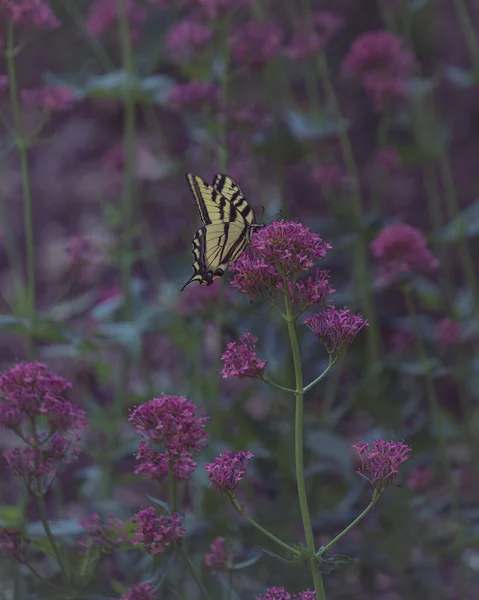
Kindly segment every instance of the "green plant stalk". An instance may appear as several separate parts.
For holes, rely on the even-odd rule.
[[[228,34],[229,24],[227,16],[220,25],[220,40],[222,55],[224,63],[220,83],[220,103],[223,112],[220,133],[220,141],[218,151],[218,158],[219,168],[222,173],[226,172],[228,161],[227,115],[228,89],[229,75],[228,70],[230,62],[230,52],[228,40]]]
[[[460,24],[472,61],[474,71],[476,75],[479,75],[479,46],[475,30],[472,23],[473,23],[463,0],[453,0],[455,8]]]
[[[134,159],[135,127],[135,102],[132,92],[132,88],[135,76],[134,58],[128,17],[124,0],[118,0],[118,23],[122,54],[122,61],[126,76],[126,88],[124,92],[124,158],[125,164],[123,182],[121,244],[121,280],[124,299],[124,320],[132,320],[132,302],[130,281],[131,277],[133,246],[133,225],[135,202]]]
[[[295,459],[296,475],[298,495],[302,519],[308,552],[313,556],[315,552],[315,546],[310,514],[308,506],[304,472],[303,426],[304,414],[304,396],[303,377],[300,352],[293,314],[287,297],[285,294],[285,313],[293,360],[295,379],[295,397],[296,401],[295,416]],[[312,558],[310,564],[316,596],[317,600],[326,600],[324,586],[321,574],[317,567],[316,561]]]
[[[308,391],[323,379],[330,370],[334,365],[335,364],[337,359],[333,360],[330,355],[330,361],[327,368],[314,380],[306,386],[304,387],[303,392],[304,394]]]
[[[264,535],[294,555],[299,555],[299,552],[289,545],[264,528],[258,523],[254,520],[246,513],[244,511],[242,507],[235,497],[233,497],[230,499],[233,506],[238,513],[254,527],[260,531]]]
[[[15,50],[14,25],[10,20],[7,25],[7,39],[5,52],[9,82],[10,102],[18,152],[20,161],[24,214],[24,223],[26,246],[27,281],[28,317],[30,321],[30,332],[28,337],[27,356],[29,360],[33,360],[34,350],[34,343],[33,328],[35,320],[36,303],[35,286],[35,270],[34,235],[32,209],[32,199],[29,172],[29,166],[27,148],[28,144],[25,138],[19,100],[19,94],[15,64]]]
[[[181,550],[188,568],[196,582],[200,590],[203,597],[207,600],[212,600],[212,599],[202,581],[193,563],[190,558],[186,549],[185,543],[183,538],[181,542]]]
[[[316,554],[317,558],[321,556],[325,553],[345,535],[365,517],[370,511],[374,507],[375,503],[379,497],[379,492],[375,489],[373,499],[361,514],[355,519],[339,534],[325,546],[320,549]]]

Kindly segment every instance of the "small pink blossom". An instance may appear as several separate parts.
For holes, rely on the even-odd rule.
[[[43,0],[0,0],[0,20],[12,21],[14,24],[34,29],[45,30],[53,29],[59,27],[60,23],[49,6],[49,3]]]
[[[211,41],[213,36],[213,32],[211,28],[193,19],[189,18],[177,22],[173,25],[168,34],[166,41],[166,49],[174,60],[178,62],[193,60]]]
[[[230,37],[231,52],[234,62],[242,67],[248,67],[254,70],[258,70],[264,67],[270,60],[279,55],[282,47],[283,35],[281,30],[273,22],[260,20],[252,20],[247,22],[241,27],[235,30]]]
[[[142,583],[136,585],[131,588],[124,594],[120,598],[120,600],[154,600],[154,597],[152,593],[150,593],[152,588],[150,584],[146,583]]]
[[[224,537],[217,537],[210,545],[211,552],[205,555],[204,560],[205,565],[211,568],[213,574],[230,569],[232,565],[232,562],[235,556],[231,543],[227,541]]]
[[[240,338],[238,342],[229,342],[224,353],[221,358],[223,365],[222,374],[223,378],[234,377],[262,378],[266,367],[268,363],[259,359],[255,351],[255,347],[258,339],[252,336],[249,332],[245,332]]]
[[[462,335],[461,324],[457,321],[450,318],[443,318],[436,324],[436,337],[437,341],[442,348],[445,348],[457,345],[461,340]]]
[[[312,179],[317,183],[318,183],[323,193],[344,193],[350,191],[352,187],[352,181],[344,167],[338,164],[331,164],[327,165],[321,165],[315,168],[312,173]]]
[[[67,251],[72,266],[81,266],[96,263],[102,258],[98,248],[95,247],[91,240],[81,235],[73,235],[69,240]]]
[[[377,259],[380,265],[380,278],[385,283],[392,281],[409,272],[430,272],[438,268],[440,262],[427,247],[425,238],[420,231],[407,224],[397,223],[385,227],[371,244],[373,256]]]
[[[284,587],[276,587],[276,586],[267,589],[265,594],[263,594],[257,597],[257,600],[292,600],[292,596],[286,591]]]
[[[93,548],[97,549],[102,554],[111,554],[119,547],[121,543],[126,541],[126,531],[125,524],[119,519],[110,514],[106,523],[102,523],[99,514],[91,514],[78,522],[85,530],[87,537],[79,541],[78,545],[86,550]]]
[[[21,92],[21,99],[26,104],[40,108],[47,112],[61,112],[71,110],[79,100],[79,95],[71,89],[65,86],[54,86],[48,85],[38,89],[23,89]]]
[[[200,112],[204,107],[208,106],[212,109],[217,108],[219,97],[219,89],[217,85],[210,83],[196,80],[192,80],[185,83],[177,84],[170,89],[167,95],[167,103],[173,108],[180,111]]]
[[[25,563],[26,559],[26,555],[31,541],[24,537],[23,533],[19,530],[6,528],[8,529],[0,530],[0,552],[4,552],[12,559],[19,563]]]
[[[248,461],[254,455],[249,451],[241,451],[237,452],[229,451],[224,452],[211,463],[205,464],[204,467],[206,469],[211,486],[218,491],[228,494],[233,494],[238,484],[244,476]]]
[[[348,308],[341,309],[337,309],[331,305],[328,309],[305,320],[304,324],[310,328],[313,334],[317,336],[326,348],[329,354],[334,358],[338,357],[346,345],[351,344],[358,333],[365,327],[370,325],[361,315],[352,315]]]
[[[180,515],[176,514],[165,516],[157,517],[153,506],[140,511],[133,516],[130,521],[135,526],[135,532],[133,542],[134,545],[142,545],[148,553],[154,556],[165,552],[169,546],[184,536],[185,532]]]
[[[399,466],[411,457],[411,448],[407,445],[397,442],[388,442],[382,439],[376,439],[372,445],[364,443],[354,444],[353,446],[358,452],[362,463],[356,472],[370,482],[374,489],[381,490],[394,481],[398,474],[398,470]]]
[[[296,59],[301,59],[319,54],[337,31],[342,27],[344,22],[342,18],[330,12],[318,12],[300,20],[295,25],[295,30],[292,41],[286,50],[286,54],[291,58]]]

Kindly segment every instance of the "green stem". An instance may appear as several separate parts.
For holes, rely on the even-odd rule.
[[[295,325],[292,309],[289,303],[287,296],[285,294],[285,307],[286,319],[293,360],[295,379],[295,385],[296,389],[295,394],[296,401],[295,418],[295,463],[298,495],[307,548],[311,556],[315,554],[315,546],[310,514],[308,506],[304,472],[303,426],[304,414],[304,392],[303,377],[299,345]],[[322,576],[314,559],[311,559],[310,566],[317,600],[324,600],[326,599]]]
[[[134,160],[135,125],[135,103],[132,91],[135,75],[134,58],[128,16],[125,4],[127,0],[118,0],[118,21],[122,52],[122,60],[126,75],[124,94],[124,158],[125,162],[123,184],[122,213],[122,230],[121,243],[122,247],[121,274],[122,290],[124,298],[124,312],[125,320],[132,320],[132,302],[130,281],[131,275],[133,248],[133,223],[135,199]]]
[[[299,552],[287,544],[270,532],[264,528],[258,523],[245,513],[242,507],[235,497],[231,498],[231,502],[236,511],[246,520],[254,527],[257,529],[267,537],[294,555],[299,555]]]
[[[325,553],[338,541],[345,535],[357,524],[365,517],[374,506],[376,501],[380,494],[375,490],[374,494],[374,498],[362,513],[353,521],[339,534],[331,541],[325,546],[320,549],[316,554],[317,558],[321,556]]]
[[[323,379],[330,370],[334,365],[336,361],[331,360],[330,356],[330,361],[328,366],[323,373],[310,383],[303,389],[303,393],[305,393],[308,391]]]
[[[9,80],[9,87],[11,108],[16,140],[15,140],[19,155],[23,196],[25,238],[26,242],[27,284],[28,311],[27,315],[30,321],[30,330],[27,351],[28,358],[32,361],[34,352],[34,342],[33,329],[35,318],[36,303],[35,290],[35,267],[34,244],[31,188],[30,184],[28,155],[27,150],[28,144],[25,138],[19,100],[19,93],[16,75],[15,60],[15,50],[14,27],[13,22],[9,21],[7,25],[7,40],[5,53]]]
[[[467,8],[463,0],[453,0],[462,31],[471,57],[471,59],[476,76],[479,75],[479,46],[474,26],[470,16],[468,13]]]
[[[222,112],[222,118],[220,132],[220,141],[218,149],[218,156],[219,170],[223,173],[226,171],[228,163],[228,146],[227,129],[228,125],[227,118],[228,94],[228,86],[229,76],[228,69],[230,61],[230,54],[228,38],[228,19],[227,16],[221,24],[220,35],[220,39],[222,55],[224,61],[220,84],[220,101]]]
[[[183,554],[186,563],[201,592],[202,596],[207,600],[212,600],[199,575],[194,565],[189,556],[183,539],[181,543],[182,554]]]
[[[293,390],[289,388],[284,387],[265,376],[263,376],[263,380],[267,383],[283,391],[290,393],[295,393],[295,390]]]

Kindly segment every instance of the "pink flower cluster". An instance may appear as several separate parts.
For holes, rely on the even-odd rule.
[[[153,506],[140,511],[132,517],[131,522],[135,529],[133,544],[144,546],[145,550],[153,556],[164,553],[169,546],[184,536],[185,531],[179,514],[157,517]]]
[[[160,398],[154,399],[140,406],[131,412],[129,419],[137,431],[145,439],[140,444],[136,458],[140,463],[134,473],[146,475],[149,479],[161,479],[167,474],[170,466],[173,470],[176,479],[187,479],[197,466],[192,457],[192,453],[201,450],[207,443],[208,437],[204,429],[208,416],[200,417],[196,415],[196,406],[185,398],[181,397],[165,395]]]
[[[316,261],[324,258],[331,245],[322,241],[319,235],[310,231],[307,227],[295,222],[280,221],[271,224],[254,233],[250,246],[250,252],[243,253],[230,269],[236,273],[232,285],[251,297],[259,296],[273,303],[278,293],[286,295],[290,303],[295,306],[299,314],[311,305],[323,303],[326,297],[334,291],[329,284],[328,272],[316,270],[312,276],[302,281],[297,281],[298,277],[313,267]]]
[[[210,484],[213,488],[228,495],[233,495],[235,490],[245,473],[248,461],[254,455],[249,451],[241,451],[237,452],[227,451],[222,453],[219,457],[216,457],[212,463],[205,464],[204,467],[207,471]]]
[[[351,48],[342,65],[342,71],[346,76],[357,75],[361,77],[363,86],[372,99],[375,109],[380,110],[396,99],[404,98],[407,94],[408,88],[408,80],[412,76],[415,66],[414,56],[411,51],[405,48],[402,40],[391,32],[383,30],[367,32],[359,36],[353,43]]]
[[[29,546],[29,542],[19,530],[13,529],[4,529],[0,531],[0,552],[3,552],[12,559],[19,563],[23,563],[26,562],[26,554]]]
[[[361,460],[361,464],[357,472],[371,483],[374,489],[381,490],[392,482],[397,477],[399,466],[410,458],[411,454],[411,448],[407,445],[397,442],[388,442],[382,439],[374,440],[372,445],[361,443],[352,446],[358,451]]]
[[[253,70],[259,70],[269,61],[280,54],[283,40],[283,34],[280,28],[274,22],[263,20],[250,20],[234,31],[230,37],[230,43],[232,59],[235,63],[243,68],[249,68]]]
[[[41,30],[47,30],[56,28],[60,26],[60,22],[55,16],[48,3],[43,0],[0,0],[0,20],[12,21],[14,24]]]
[[[255,347],[258,340],[248,332],[245,332],[240,338],[238,342],[229,342],[224,353],[221,357],[223,364],[222,374],[223,378],[233,377],[246,378],[262,378],[267,362],[261,360],[256,356]]]
[[[316,595],[314,591],[308,590],[301,592],[297,594],[291,594],[286,591],[284,587],[276,587],[276,586],[267,589],[266,593],[261,595],[257,597],[257,600],[316,600]]]
[[[119,8],[123,5],[117,0],[94,0],[90,6],[87,22],[87,28],[93,36],[100,36],[104,34],[117,24],[119,13]],[[138,41],[140,34],[140,28],[146,17],[146,12],[137,0],[123,0],[124,4],[124,8],[128,20],[133,41]]]
[[[342,18],[332,13],[322,11],[302,19],[296,23],[294,34],[290,44],[285,52],[290,58],[297,59],[302,59],[319,54],[334,35],[342,27],[344,22]]]
[[[102,554],[112,554],[121,544],[126,541],[126,530],[124,522],[114,516],[110,515],[106,523],[102,523],[99,514],[92,514],[82,519],[79,523],[85,530],[87,537],[79,541],[78,544],[83,549],[88,550],[93,548],[97,550]]]
[[[219,89],[217,85],[210,83],[197,80],[192,80],[185,83],[177,84],[170,89],[167,95],[167,103],[174,109],[178,111],[189,111],[194,113],[202,111],[204,107],[208,106],[213,110],[217,107],[219,98]]]
[[[371,244],[373,256],[377,259],[380,265],[380,278],[385,284],[407,273],[416,271],[429,272],[438,268],[440,262],[427,247],[425,239],[421,232],[408,224],[397,223],[385,227]]]
[[[147,583],[143,583],[135,585],[131,588],[124,594],[120,598],[120,600],[154,600],[154,597],[151,592],[151,585]]]
[[[360,315],[352,315],[348,308],[338,309],[332,306],[326,310],[307,319],[304,322],[319,339],[333,359],[337,358],[346,345],[350,344],[361,330],[370,324]]]
[[[169,31],[166,41],[166,48],[171,58],[178,62],[188,61],[197,58],[198,54],[211,42],[213,35],[213,30],[209,27],[192,18],[177,21]]]
[[[82,235],[75,235],[70,238],[67,249],[71,265],[77,266],[91,264],[98,261],[101,258],[99,250],[95,247],[91,241]]]
[[[71,89],[65,86],[54,86],[48,85],[38,89],[23,89],[21,92],[21,99],[26,104],[40,108],[47,112],[58,112],[69,111],[76,105],[79,100],[79,95]]]
[[[321,165],[315,168],[312,173],[312,178],[320,187],[323,194],[334,193],[343,193],[347,192],[351,189],[352,185],[351,179],[343,166],[339,164],[327,164],[325,165]]]
[[[205,565],[211,568],[214,575],[215,574],[220,571],[228,570],[232,566],[232,562],[235,556],[231,543],[227,541],[224,537],[217,537],[210,545],[211,552],[205,555],[204,560]]]

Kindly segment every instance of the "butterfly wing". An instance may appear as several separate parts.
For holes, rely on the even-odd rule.
[[[255,223],[254,213],[246,199],[244,194],[238,183],[231,177],[225,174],[217,174],[214,179],[213,184],[213,188],[223,197],[232,204],[245,220],[250,225]]]
[[[222,197],[220,192],[200,177],[187,172],[186,176],[188,183],[196,202],[200,215],[201,219],[206,226],[213,223],[223,222],[227,211],[227,207],[229,203],[226,198]]]

